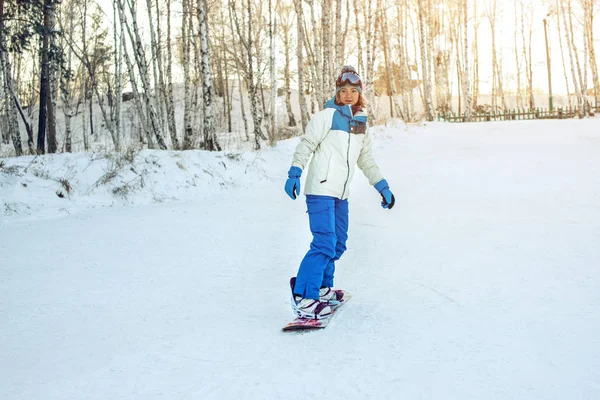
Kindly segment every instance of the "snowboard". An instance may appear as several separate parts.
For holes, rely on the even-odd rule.
[[[350,294],[344,291],[344,297],[339,304],[335,305],[330,305],[332,312],[330,316],[324,319],[316,319],[304,318],[298,317],[291,322],[285,325],[282,329],[284,332],[295,331],[305,331],[322,329],[326,328],[332,319],[339,309],[345,305],[351,298]]]

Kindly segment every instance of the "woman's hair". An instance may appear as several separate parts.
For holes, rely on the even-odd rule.
[[[359,93],[359,98],[356,104],[352,106],[359,106],[362,108],[366,108],[368,103],[367,103],[366,99],[362,93]],[[341,101],[340,97],[340,93],[338,92],[336,95],[335,100],[335,104],[341,105],[345,104]]]

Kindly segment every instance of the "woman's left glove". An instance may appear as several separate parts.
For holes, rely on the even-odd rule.
[[[298,195],[300,195],[301,186],[300,182],[300,178],[302,173],[302,169],[298,167],[292,166],[288,172],[288,178],[285,185],[285,191],[294,201]]]
[[[395,202],[394,196],[390,190],[387,181],[383,179],[374,185],[375,189],[379,192],[382,198],[381,206],[386,209],[390,209],[394,206]]]

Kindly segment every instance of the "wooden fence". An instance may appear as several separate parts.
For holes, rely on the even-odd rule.
[[[565,119],[578,117],[581,111],[577,108],[567,107],[565,108],[556,108],[551,111],[545,108],[527,109],[511,109],[503,111],[494,111],[482,113],[473,113],[471,117],[471,122],[499,121],[516,120],[556,119]],[[455,122],[466,122],[465,114],[459,114],[452,112],[450,113],[438,113],[438,121]],[[592,116],[596,113],[600,112],[600,103],[590,107],[590,113]]]

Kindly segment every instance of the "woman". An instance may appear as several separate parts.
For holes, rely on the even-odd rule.
[[[305,134],[296,148],[285,186],[286,193],[294,200],[300,193],[300,177],[309,160],[313,156],[307,174],[305,191],[310,227],[313,237],[310,249],[301,262],[297,277],[291,279],[293,311],[300,317],[321,319],[331,315],[331,306],[338,305],[344,294],[343,290],[332,290],[335,270],[335,261],[339,259],[346,249],[348,226],[348,200],[350,183],[357,165],[382,197],[382,208],[390,209],[394,206],[395,200],[372,155],[372,139],[367,127],[367,115],[364,111],[365,101],[362,95],[363,84],[354,67],[344,66],[336,81],[336,96],[325,104],[325,109],[314,115],[307,126]]]

